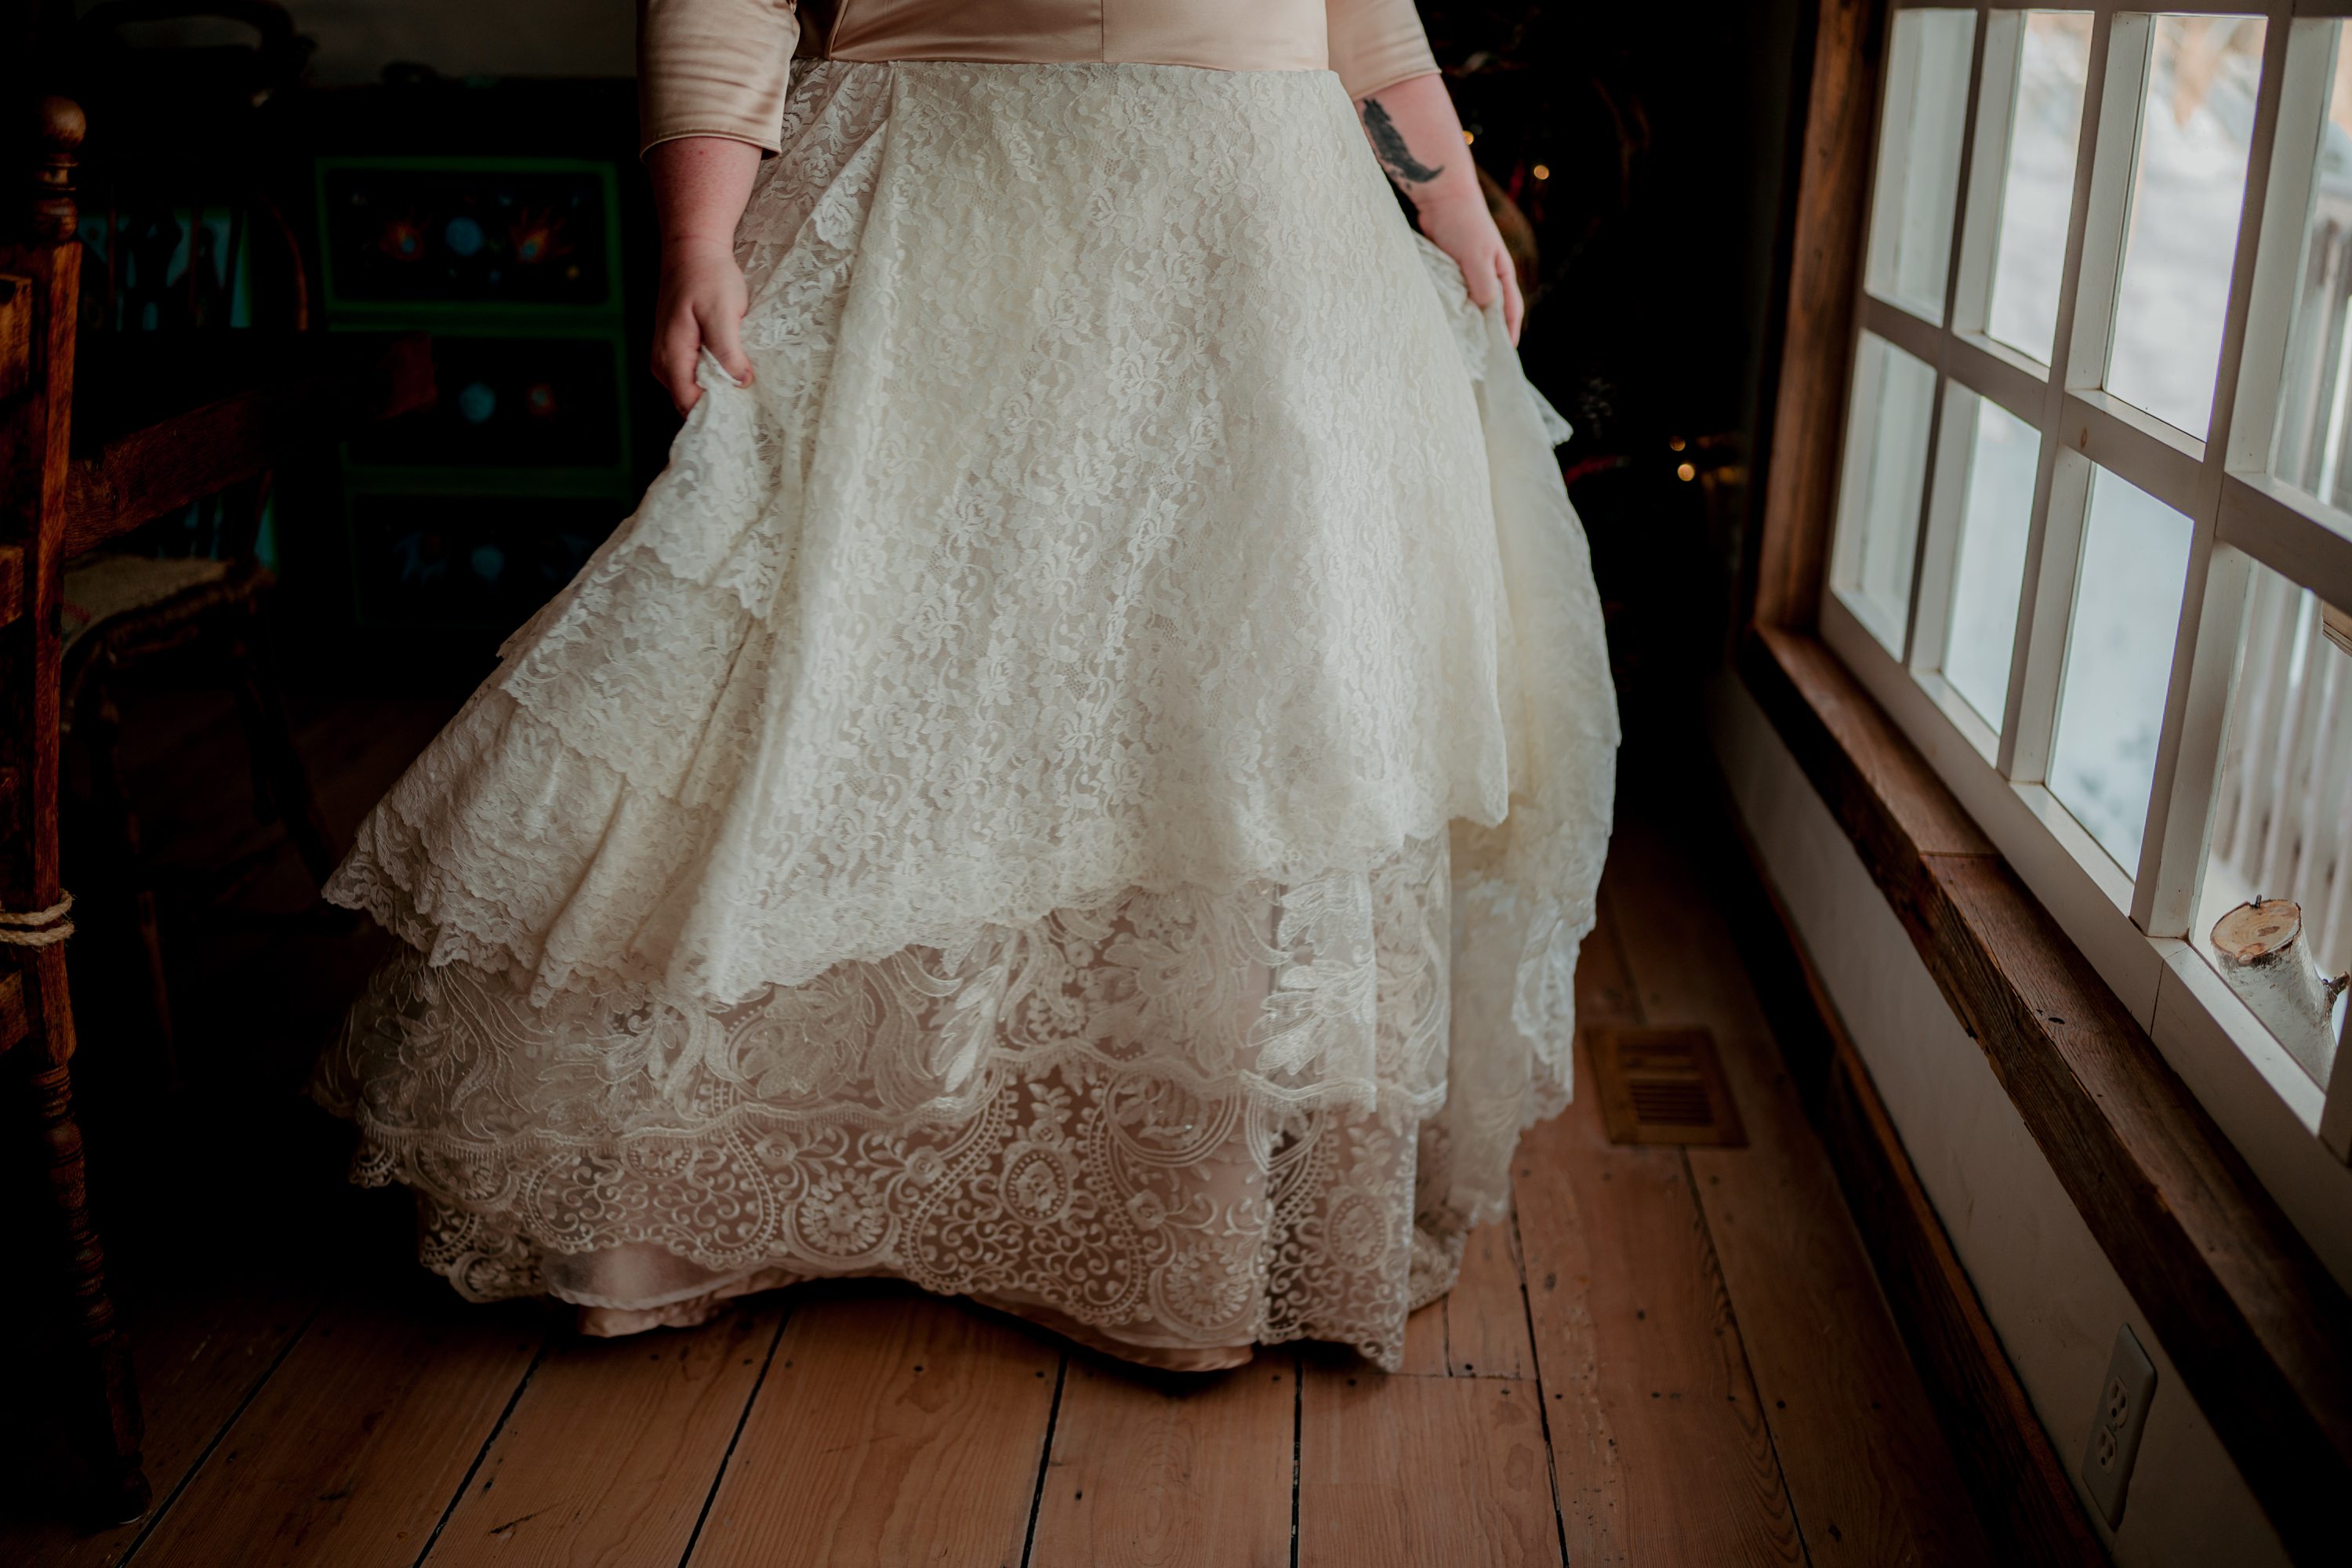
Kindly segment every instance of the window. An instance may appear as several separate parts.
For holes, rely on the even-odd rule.
[[[2352,965],[2352,0],[2287,0],[2231,11],[2031,10],[1895,3],[1886,53],[1846,432],[1822,633],[1886,706],[2209,1105],[2242,1107],[2251,1086],[2336,1155],[2352,1159],[2352,1052],[2341,1051]]]

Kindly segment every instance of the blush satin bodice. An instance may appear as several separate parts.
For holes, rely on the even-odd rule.
[[[721,136],[775,150],[791,58],[796,53],[852,60],[1099,61],[1176,65],[1230,70],[1333,70],[1351,97],[1360,98],[1437,68],[1412,0],[841,0],[826,9],[783,0],[640,0],[639,65],[642,145],[694,134]]]

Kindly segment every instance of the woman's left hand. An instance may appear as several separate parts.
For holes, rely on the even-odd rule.
[[[1453,258],[1461,269],[1472,300],[1483,310],[1499,296],[1509,342],[1517,345],[1525,310],[1517,268],[1481,194],[1474,184],[1467,195],[1450,193],[1440,198],[1415,192],[1415,206],[1422,232]]]
[[[1525,308],[1515,263],[1488,209],[1468,142],[1441,75],[1433,68],[1358,100],[1365,132],[1382,170],[1412,205],[1422,233],[1449,255],[1461,269],[1470,298],[1482,310],[1499,300],[1510,343],[1517,345]]]

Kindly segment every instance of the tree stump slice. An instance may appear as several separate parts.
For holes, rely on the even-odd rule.
[[[2332,1057],[2331,1016],[2336,1000],[2352,980],[2352,973],[2324,977],[2306,958],[2300,905],[2290,900],[2256,900],[2228,910],[2213,926],[2209,935],[2222,977],[2288,1050],[2311,1071]]]

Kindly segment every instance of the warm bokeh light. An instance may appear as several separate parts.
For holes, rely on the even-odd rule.
[[[1682,480],[1687,482],[1695,479],[1696,471],[1694,464],[1686,461],[1678,466],[1676,470],[1678,478]]]

